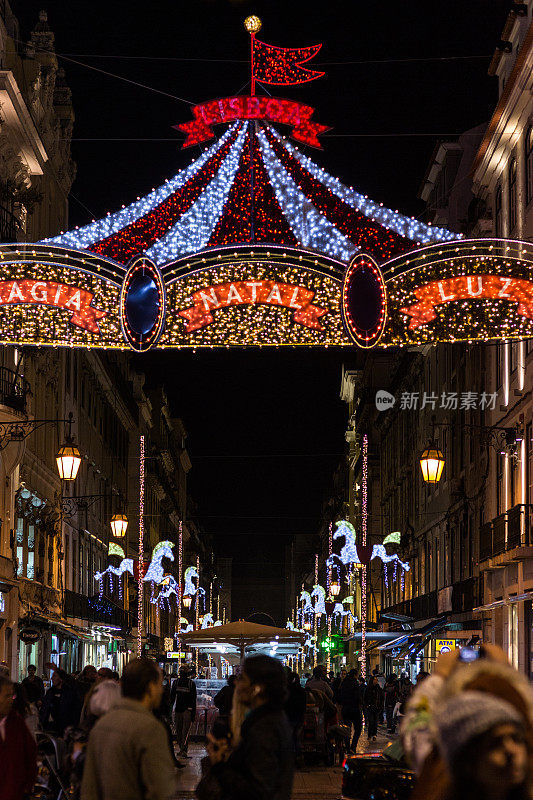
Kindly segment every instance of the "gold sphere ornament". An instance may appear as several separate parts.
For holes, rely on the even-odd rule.
[[[251,34],[255,34],[259,32],[262,26],[261,19],[255,15],[251,15],[246,18],[244,22],[244,26],[247,31]]]

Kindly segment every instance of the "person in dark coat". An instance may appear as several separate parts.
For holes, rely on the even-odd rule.
[[[338,692],[341,685],[347,675],[347,670],[344,668],[342,668],[339,675],[334,679],[332,683],[332,687],[334,698],[334,702],[338,704]]]
[[[367,728],[368,740],[375,740],[377,735],[378,721],[379,716],[383,709],[383,691],[380,686],[376,675],[372,675],[369,679],[363,698]]]
[[[178,747],[180,756],[187,758],[189,732],[195,719],[196,713],[197,694],[196,685],[190,677],[189,668],[185,665],[181,665],[179,672],[179,677],[174,682],[171,689],[170,704],[174,714],[174,722]]]
[[[353,728],[353,732],[349,748],[350,753],[355,753],[360,735],[362,730],[362,711],[361,692],[356,669],[351,669],[339,688],[337,694],[337,701],[341,708],[341,715],[344,723]]]
[[[300,759],[301,751],[300,740],[299,736],[304,720],[306,710],[307,698],[306,690],[301,685],[299,675],[287,668],[288,696],[285,706],[285,711],[293,732],[293,739],[294,751],[298,760]]]
[[[196,797],[201,800],[291,800],[293,776],[293,756],[291,744],[291,728],[283,707],[286,700],[286,677],[284,669],[279,661],[263,654],[246,659],[236,684],[236,699],[251,708],[241,727],[241,737],[238,746],[232,752],[228,740],[219,740],[209,733],[207,749],[210,763],[210,767],[196,788]]]
[[[87,694],[94,686],[98,677],[96,668],[92,665],[86,665],[75,682],[76,688],[79,694],[82,705],[84,704]]]
[[[384,702],[387,727],[387,732],[390,734],[394,733],[395,725],[395,720],[393,715],[395,706],[399,700],[399,690],[396,675],[392,674],[387,678],[384,689]]]
[[[36,673],[36,669],[35,665],[29,665],[27,671],[27,677],[23,680],[21,684],[25,691],[29,703],[36,704],[39,708],[44,698],[45,692],[44,682]]]
[[[23,717],[13,708],[14,685],[8,677],[0,673],[0,800],[21,800],[33,791],[37,773],[37,767],[36,756],[37,750],[35,741],[25,723]]]
[[[68,681],[68,675],[61,669],[56,669],[52,675],[51,681],[52,685],[46,694],[40,712],[40,722],[43,730],[52,732],[62,737],[65,730],[69,725],[77,725],[80,718],[81,704],[78,692]]]
[[[235,688],[236,676],[232,674],[233,675],[228,676],[226,685],[222,687],[213,699],[214,705],[218,708],[220,717],[228,720],[231,712],[234,692]]]

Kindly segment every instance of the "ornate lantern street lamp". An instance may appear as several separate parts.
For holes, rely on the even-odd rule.
[[[444,469],[445,461],[443,454],[437,446],[436,442],[432,440],[422,454],[420,458],[420,464],[424,481],[429,484],[437,484],[440,480]]]
[[[110,524],[111,529],[114,537],[119,538],[124,537],[126,533],[128,525],[128,519],[126,514],[121,513],[113,515]]]

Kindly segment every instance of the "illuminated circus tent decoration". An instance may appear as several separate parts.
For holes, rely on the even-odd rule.
[[[321,77],[322,73],[309,66],[321,45],[291,48],[278,47],[257,39],[261,21],[254,19],[245,25],[250,35],[251,95],[221,98],[192,108],[193,119],[175,126],[186,135],[183,145],[210,140],[205,150],[177,174],[145,196],[102,219],[36,244],[0,244],[0,343],[114,349],[256,346],[405,346],[447,341],[478,341],[533,337],[533,243],[493,239],[467,240],[387,208],[343,184],[289,140],[319,147],[326,141],[328,126],[316,121],[314,109],[291,99],[256,94],[256,86],[292,86]]]

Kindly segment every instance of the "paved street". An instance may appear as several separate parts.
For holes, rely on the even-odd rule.
[[[329,768],[321,764],[314,766],[307,766],[296,771],[295,776],[293,795],[293,800],[328,800],[340,797],[341,789],[341,765]],[[180,790],[177,796],[177,800],[194,797],[194,789],[200,778],[201,760],[205,754],[204,745],[194,743],[189,750],[190,757],[184,770],[180,770]],[[369,743],[364,732],[361,736],[357,751],[364,752],[382,750],[390,739],[381,727],[376,742]]]

